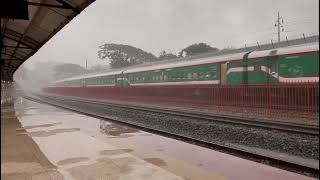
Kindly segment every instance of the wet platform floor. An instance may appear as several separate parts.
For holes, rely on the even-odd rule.
[[[63,110],[22,99],[18,99],[13,107],[0,108],[2,113],[1,122],[1,148],[1,176],[5,179],[67,179],[74,180],[108,179],[147,180],[151,179],[168,180],[172,179],[177,180],[181,179],[192,180],[241,179],[245,180],[252,179],[266,180],[271,179],[313,179],[308,177],[239,158],[172,139],[152,134],[121,125]]]

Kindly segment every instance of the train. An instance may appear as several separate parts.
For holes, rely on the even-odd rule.
[[[141,67],[129,67],[129,68],[91,75],[78,76],[57,81],[50,85],[53,87],[106,87],[115,86],[119,87],[138,86],[183,86],[216,85],[263,84],[296,83],[296,84],[308,82],[319,83],[319,44],[307,45],[262,51],[256,51],[225,55],[213,57],[208,57],[186,61],[181,60],[178,62],[169,62],[164,64],[152,65]]]
[[[251,108],[255,110],[264,108],[263,112],[273,112],[275,109],[295,112],[302,111],[307,113],[311,112],[316,116],[319,111],[319,44],[311,43],[306,44],[275,49],[219,55],[215,56],[193,57],[184,59],[170,60],[163,63],[142,65],[135,66],[101,73],[84,75],[65,79],[53,82],[48,87],[44,88],[44,92],[61,95],[100,99],[105,99],[146,102],[158,103],[163,102],[170,102],[199,105],[212,105],[222,107],[232,107],[231,110],[240,107]]]

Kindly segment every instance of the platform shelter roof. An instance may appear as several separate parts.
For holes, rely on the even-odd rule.
[[[95,0],[27,0],[28,12],[28,19],[10,19],[1,17],[1,80],[9,81],[13,81],[13,74],[19,67],[23,63],[34,54],[50,39],[75,17],[80,13]]]

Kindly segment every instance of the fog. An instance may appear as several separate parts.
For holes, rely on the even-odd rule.
[[[67,25],[24,64],[24,68],[33,72],[34,76],[45,82],[52,81],[52,64],[71,63],[86,67],[86,62],[89,68],[100,64],[107,69],[109,62],[98,58],[98,47],[105,43],[127,44],[157,55],[163,50],[176,54],[182,49],[192,44],[202,42],[214,47],[221,49],[230,47],[237,48],[247,45],[252,45],[258,42],[263,43],[277,40],[277,29],[274,25],[279,11],[284,20],[284,30],[281,34],[283,40],[286,36],[290,39],[301,37],[304,32],[305,36],[319,34],[319,0],[313,0],[245,0],[241,1],[231,0],[222,1],[218,0],[143,0],[136,1],[121,0],[97,0]],[[41,80],[32,80],[36,82]]]

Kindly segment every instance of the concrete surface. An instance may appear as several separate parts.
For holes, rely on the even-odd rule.
[[[5,179],[38,179],[97,180],[181,180],[215,180],[236,179],[244,180],[253,179],[266,180],[270,179],[307,180],[311,178],[232,156],[175,140],[144,132],[124,126],[93,118],[25,100],[17,99],[14,108],[1,108],[1,113],[5,115],[1,120],[2,137],[1,142],[1,177]]]

